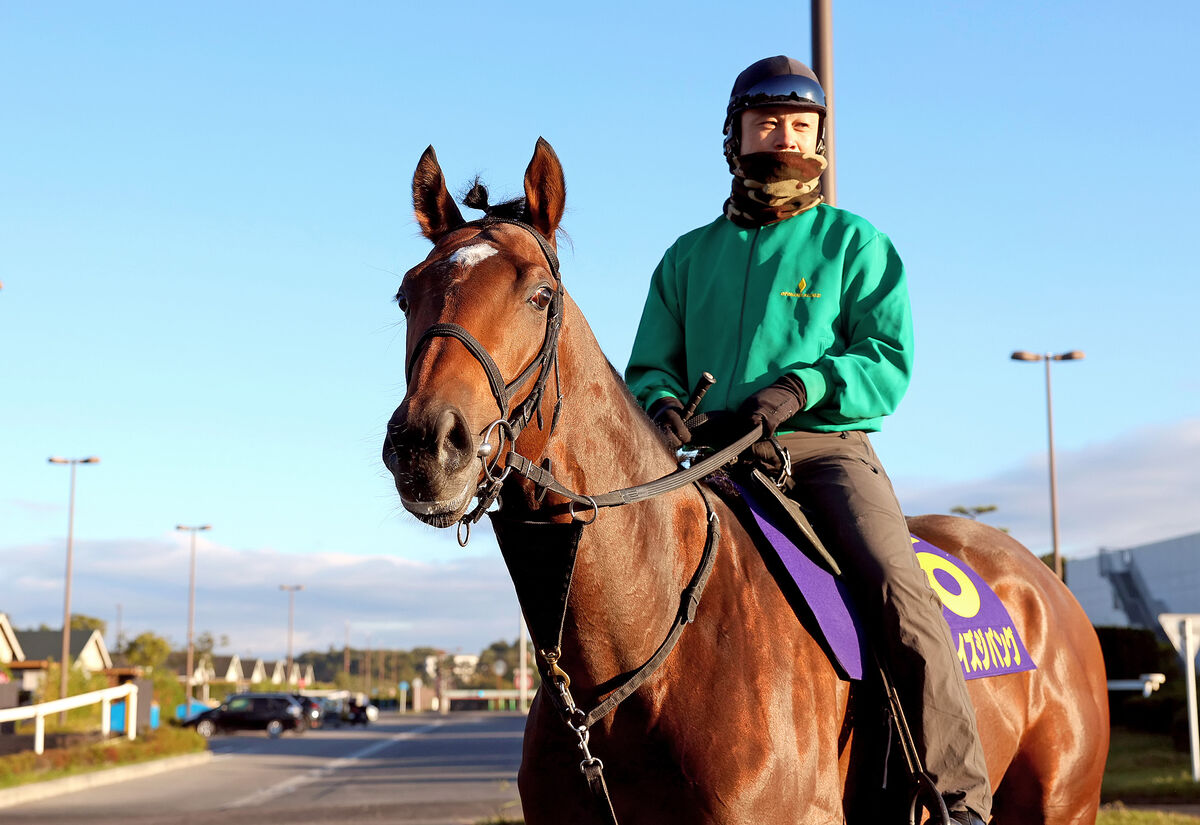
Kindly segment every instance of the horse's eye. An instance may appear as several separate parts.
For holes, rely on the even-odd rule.
[[[395,300],[398,306],[403,313],[407,314],[409,310],[409,302],[403,290],[399,290],[395,296]]]
[[[543,285],[530,297],[529,302],[535,306],[538,310],[545,310],[549,304],[553,296],[553,290],[548,286]]]

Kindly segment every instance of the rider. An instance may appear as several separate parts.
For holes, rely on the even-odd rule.
[[[719,377],[699,409],[734,411],[721,430],[737,438],[758,422],[790,452],[792,474],[785,482],[787,495],[809,506],[819,529],[845,557],[860,606],[887,637],[882,651],[902,697],[922,760],[957,823],[980,825],[989,819],[992,799],[974,712],[939,603],[915,557],[900,505],[867,436],[895,409],[909,383],[912,360],[912,328],[904,267],[890,240],[860,216],[822,203],[824,93],[814,73],[800,61],[779,55],[755,62],[736,78],[726,111],[724,150],[734,180],[721,217],[678,238],[654,271],[626,374],[628,385],[675,448],[693,439],[681,415],[683,400],[705,370]]]

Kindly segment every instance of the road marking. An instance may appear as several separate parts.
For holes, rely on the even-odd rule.
[[[380,742],[376,742],[348,756],[334,760],[319,768],[316,768],[255,792],[241,799],[221,806],[220,810],[246,807],[263,804],[305,785],[326,777],[340,769],[351,766],[359,761],[387,748],[397,742],[407,740],[431,731],[443,725],[445,721],[438,721],[433,723],[398,734]]]

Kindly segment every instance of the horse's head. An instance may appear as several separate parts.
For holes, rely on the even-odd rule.
[[[414,210],[423,235],[435,244],[426,259],[406,273],[396,298],[407,319],[406,395],[389,422],[382,455],[406,509],[424,521],[440,528],[455,523],[465,512],[484,474],[484,462],[494,462],[503,443],[501,431],[484,440],[491,425],[499,419],[536,419],[541,411],[542,393],[558,395],[553,362],[563,303],[553,239],[566,201],[561,165],[549,144],[540,138],[524,179],[525,201],[514,208],[521,225],[497,219],[466,223],[449,194],[432,146],[423,153],[413,178]]]

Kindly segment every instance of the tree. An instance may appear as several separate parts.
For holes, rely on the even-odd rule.
[[[107,623],[101,619],[83,614],[71,613],[70,626],[72,631],[86,631],[99,630],[102,636],[106,633]],[[39,631],[59,631],[60,627],[52,627],[42,622],[36,629]]]
[[[961,505],[952,507],[950,512],[957,515],[961,515],[974,520],[980,515],[996,511],[998,509],[996,505],[986,505],[966,507]]]
[[[156,668],[165,662],[170,652],[170,644],[168,640],[151,632],[143,632],[132,640],[125,649],[124,653],[131,664],[151,668]]]
[[[949,512],[974,520],[978,520],[978,516],[994,512],[999,508],[995,505],[981,505],[968,507],[959,505],[951,508]],[[1005,527],[996,527],[1001,531],[1005,533],[1009,533],[1009,528]]]
[[[218,647],[227,648],[230,644],[230,640],[228,636],[223,634],[216,638],[210,631],[203,631],[194,638],[193,646],[196,654],[211,654]]]

